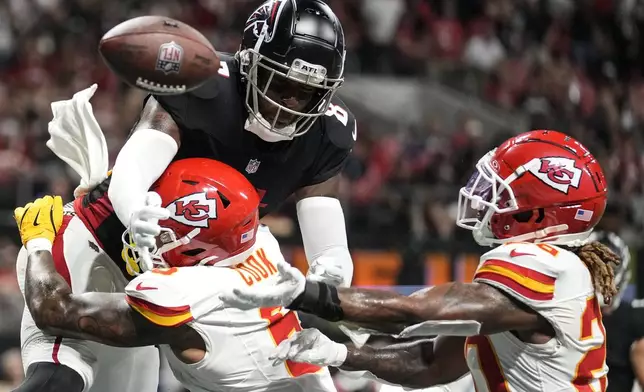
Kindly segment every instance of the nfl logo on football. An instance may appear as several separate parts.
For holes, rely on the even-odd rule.
[[[252,174],[256,172],[257,172],[261,162],[259,160],[255,159],[251,159],[248,163],[245,169],[245,170],[248,174]]]
[[[157,58],[156,69],[161,71],[166,74],[179,72],[183,56],[183,48],[179,45],[173,41],[171,42],[160,45]]]

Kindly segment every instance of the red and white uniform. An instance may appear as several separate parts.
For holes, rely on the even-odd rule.
[[[45,335],[36,325],[27,308],[25,306],[21,328],[21,352],[24,370],[34,363],[43,362],[60,363],[73,369],[81,376],[85,385],[84,391],[99,392],[156,392],[158,388],[159,374],[159,353],[155,347],[128,348],[118,348],[87,341]],[[70,205],[65,206],[65,214],[63,223],[53,243],[52,253],[57,271],[70,285],[74,293],[95,292],[103,292],[112,293],[123,292],[129,280],[123,273],[126,262],[110,258],[93,230],[85,223],[88,213],[79,209],[83,199],[77,199],[75,209]],[[19,285],[23,295],[27,262],[27,251],[23,248],[19,254],[17,262],[17,273]],[[121,244],[120,236],[114,236],[111,245]]]
[[[278,279],[276,265],[285,262],[277,241],[266,227],[259,227],[256,243],[249,252],[224,260],[225,266],[200,266],[151,270],[137,277],[126,288],[127,299],[132,308],[154,323],[165,326],[178,326],[186,323],[202,335],[207,349],[206,358],[195,364],[186,364],[177,358],[170,346],[161,346],[177,379],[192,392],[215,391],[249,391],[312,392],[335,391],[333,382],[327,369],[313,365],[289,362],[276,366],[268,358],[276,345],[302,327],[295,313],[280,307],[257,309],[246,311],[230,308],[221,308],[218,294],[223,290],[254,285],[261,286],[274,284]]]
[[[553,326],[557,336],[544,344],[527,344],[510,332],[506,332],[485,336],[481,335],[468,338],[465,347],[466,358],[478,392],[505,392],[606,391],[607,376],[605,333],[590,273],[584,263],[573,253],[556,246],[528,243],[514,243],[501,246],[483,255],[473,280],[491,285],[538,312]]]

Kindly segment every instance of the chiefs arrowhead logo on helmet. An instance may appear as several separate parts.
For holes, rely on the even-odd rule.
[[[208,198],[206,192],[201,192],[184,196],[170,203],[167,208],[170,212],[170,218],[180,223],[190,226],[204,228],[209,227],[209,219],[217,219],[217,200]]]
[[[561,157],[546,157],[542,158],[536,158],[526,165],[530,173],[549,186],[563,193],[567,194],[570,187],[579,188],[582,172],[580,168],[576,167],[573,159]]]

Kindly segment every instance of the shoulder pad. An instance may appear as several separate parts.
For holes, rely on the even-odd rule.
[[[345,103],[335,95],[324,118],[324,128],[325,133],[332,144],[341,149],[347,150],[351,150],[357,139],[357,123],[354,115],[347,107]]]
[[[555,262],[555,258],[559,258],[562,255],[568,255],[569,252],[557,247],[545,244],[523,243],[511,243],[502,245],[488,252],[481,256],[481,261],[496,259],[500,259],[519,266],[523,266],[533,268],[541,272],[554,276],[560,274],[565,267],[561,262]]]
[[[200,99],[211,99],[216,97],[222,89],[222,83],[237,83],[240,77],[239,70],[239,63],[233,54],[220,52],[218,55],[220,59],[220,68],[218,74],[214,76],[198,88],[188,93]]]
[[[553,299],[555,294],[555,283],[561,274],[564,263],[555,262],[554,258],[559,256],[559,252],[567,252],[562,249],[543,244],[521,243],[513,243],[500,246],[483,255],[474,277],[474,281],[484,281],[506,290],[510,290],[524,300],[533,301],[548,301]]]
[[[180,288],[183,284],[187,284],[185,277],[181,270],[176,268],[153,270],[140,275],[130,282],[125,288],[126,300],[131,307],[150,321],[158,325],[170,327],[177,326],[193,320],[193,316],[189,300]]]

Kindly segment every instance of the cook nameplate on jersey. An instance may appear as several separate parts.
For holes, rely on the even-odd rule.
[[[341,171],[353,145],[355,136],[355,119],[339,98],[334,98],[326,115],[319,118],[307,133],[289,142],[267,143],[243,128],[249,115],[244,104],[245,92],[234,58],[222,54],[221,59],[223,65],[220,75],[193,93],[173,96],[155,96],[158,102],[173,118],[180,128],[182,143],[174,160],[196,157],[206,157],[226,163],[245,175],[261,195],[260,217],[276,210],[297,189],[323,182]]]
[[[235,61],[229,56],[221,55],[222,68],[218,77],[193,93],[174,96],[159,96],[155,97],[181,128],[181,145],[174,160],[195,157],[206,157],[226,163],[244,174],[257,189],[261,197],[260,218],[275,210],[297,189],[323,182],[339,173],[343,168],[356,137],[355,119],[339,99],[335,97],[327,114],[320,117],[306,134],[295,139],[291,142],[267,143],[244,129],[247,114],[244,104],[241,85]],[[107,194],[111,177],[108,178],[83,197],[76,200],[74,206],[76,213],[88,228],[102,248],[122,270],[125,278],[132,279],[126,268],[128,251],[123,247],[121,237],[125,229],[114,212]]]

